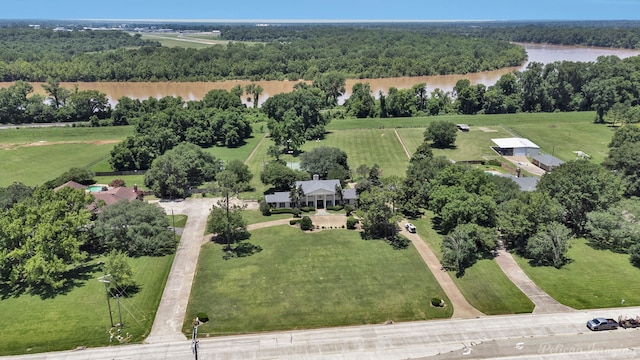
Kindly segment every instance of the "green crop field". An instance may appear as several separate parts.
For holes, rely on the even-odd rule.
[[[446,298],[442,290],[414,248],[395,250],[385,242],[361,240],[358,232],[343,230],[326,230],[307,234],[296,228],[284,226],[254,230],[250,242],[264,248],[261,252],[248,257],[222,260],[222,246],[211,243],[203,245],[184,325],[184,332],[190,332],[191,322],[197,312],[206,312],[212,320],[199,328],[201,334],[222,335],[226,334],[361,324],[383,323],[388,320],[403,321],[451,317],[452,307],[434,308],[429,304],[432,297]]]
[[[111,345],[109,337],[110,321],[104,285],[96,279],[104,274],[95,266],[79,280],[79,284],[67,293],[48,299],[42,299],[38,296],[26,294],[15,297],[4,295],[0,302],[0,355],[35,353],[50,351],[71,350],[81,346],[93,347]],[[125,326],[123,334],[130,333],[132,336],[129,342],[139,342],[149,333],[164,289],[164,285],[172,264],[173,256],[163,257],[142,257],[128,260],[134,271],[134,279],[141,291],[120,299],[122,319]],[[111,299],[114,324],[119,322],[116,299]]]
[[[495,261],[484,259],[477,262],[471,267],[467,269],[462,277],[457,278],[454,271],[449,271],[449,274],[469,303],[479,310],[488,315],[517,313],[528,313],[533,311],[534,305],[506,276]],[[442,235],[438,234],[432,227],[431,221],[433,214],[428,211],[423,218],[412,220],[420,236],[429,246],[439,259],[442,259],[441,247]]]
[[[560,269],[543,266],[531,266],[527,260],[521,257],[514,256],[520,266],[531,279],[546,292],[561,303],[577,309],[583,309],[617,307],[622,306],[623,299],[626,306],[640,306],[640,284],[637,280],[640,276],[640,269],[630,264],[628,255],[614,253],[607,250],[596,250],[590,247],[584,239],[575,239],[566,255],[571,261]]]

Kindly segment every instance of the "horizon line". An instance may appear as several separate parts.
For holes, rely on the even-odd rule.
[[[160,18],[156,19],[152,18],[0,18],[0,21],[14,21],[18,20],[23,21],[95,21],[130,22],[166,22],[187,23],[191,22],[218,23],[436,23],[459,22],[465,22],[469,23],[476,22],[575,22],[590,22],[597,21],[601,22],[624,21],[640,21],[640,20],[622,19],[618,19],[614,20],[610,19],[605,20],[585,19],[430,19],[330,19],[164,19]]]

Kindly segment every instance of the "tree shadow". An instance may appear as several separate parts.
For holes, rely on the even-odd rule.
[[[241,241],[232,246],[230,250],[224,250],[223,260],[229,260],[234,258],[238,258],[251,256],[258,253],[264,249],[258,245],[253,244],[247,241]]]
[[[132,284],[125,287],[119,288],[114,288],[110,289],[111,296],[114,297],[117,295],[124,298],[131,298],[142,290],[142,287],[137,284]]]
[[[11,284],[4,283],[0,285],[0,299],[17,298],[24,294],[28,294],[34,296],[38,296],[43,300],[54,298],[59,295],[66,295],[75,288],[84,286],[85,282],[95,277],[93,274],[101,268],[101,264],[95,263],[91,264],[84,264],[76,267],[68,271],[62,275],[63,280],[61,286],[56,287],[46,284],[27,285],[26,283],[22,282]]]

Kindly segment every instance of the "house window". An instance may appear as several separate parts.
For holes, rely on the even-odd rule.
[[[326,206],[333,206],[333,204],[332,200],[327,200],[326,202]]]
[[[285,207],[285,203],[283,202],[281,202],[278,204],[279,208],[284,208]]]
[[[307,204],[307,206],[313,208],[314,206],[314,202],[312,201],[308,201]]]

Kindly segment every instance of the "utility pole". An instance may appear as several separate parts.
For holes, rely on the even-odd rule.
[[[104,284],[105,288],[105,292],[107,300],[109,313],[111,327],[113,328],[114,327],[112,313],[110,305],[110,298],[108,289],[108,285],[111,281],[106,278],[111,276],[112,275],[108,274],[98,278],[98,281]]]
[[[118,294],[116,294],[117,303],[118,307],[119,319],[119,327],[122,328],[123,328],[123,323],[122,318],[120,305],[120,301],[119,299],[120,295]]]
[[[199,323],[199,322],[200,321],[196,320],[193,325],[192,334],[192,351],[195,357],[195,360],[198,360],[198,354],[199,342],[197,339],[197,331]]]

